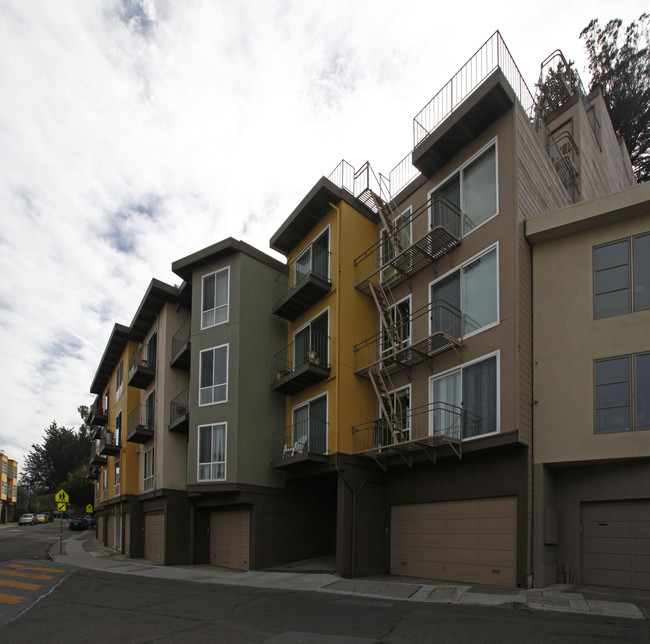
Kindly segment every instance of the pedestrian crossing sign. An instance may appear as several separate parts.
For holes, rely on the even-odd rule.
[[[55,498],[56,502],[59,503],[68,503],[69,501],[69,495],[64,491],[66,490],[61,489],[56,493]]]

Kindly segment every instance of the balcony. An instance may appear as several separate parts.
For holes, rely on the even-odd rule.
[[[292,262],[286,267],[286,271],[276,279],[276,296],[277,300],[272,310],[274,314],[286,320],[293,321],[330,292],[332,284],[329,275],[329,268],[330,252],[317,241],[311,244]]]
[[[127,441],[133,443],[144,444],[153,438],[154,434],[154,421],[153,414],[148,414],[146,405],[137,405],[128,416],[128,428]]]
[[[98,396],[93,404],[90,406],[88,416],[85,422],[89,425],[105,426],[108,422],[108,410],[102,409],[102,405],[101,398]]]
[[[129,370],[128,385],[134,387],[142,389],[146,389],[153,381],[155,377],[155,351],[151,351],[154,355],[148,357],[149,349],[147,344],[142,344],[132,353],[129,363]]]
[[[108,459],[104,456],[100,455],[99,448],[100,441],[98,439],[92,441],[91,446],[90,458],[89,462],[89,466],[95,465],[99,466],[106,465]]]
[[[174,398],[170,403],[170,422],[168,427],[169,431],[187,433],[189,429],[189,387],[188,387]]]
[[[119,455],[122,447],[115,441],[115,437],[113,432],[105,429],[99,442],[99,454],[103,456],[112,456]]]
[[[327,461],[327,451],[329,423],[324,421],[310,418],[303,420],[272,435],[272,468],[286,468],[295,466],[309,461],[323,463]]]
[[[172,338],[170,367],[189,372],[190,368],[191,350],[191,320],[188,318],[174,335]]]
[[[91,425],[88,431],[88,435],[91,440],[93,440],[101,438],[102,428],[101,426],[95,425]]]
[[[99,466],[90,464],[87,467],[87,479],[93,480],[97,480],[99,478],[100,470]]]
[[[409,278],[447,254],[461,243],[461,210],[443,195],[436,192],[430,199],[397,225],[392,233],[396,241],[395,247],[386,235],[376,242],[354,261],[356,288],[369,294],[370,282],[383,284],[392,287]]]
[[[411,465],[413,456],[418,452],[425,455],[435,464],[436,454],[435,449],[448,446],[459,459],[462,455],[462,436],[472,436],[477,434],[481,424],[480,418],[461,407],[442,402],[435,402],[418,408],[405,410],[392,421],[382,417],[352,428],[353,438],[353,453],[372,458],[385,470],[389,464],[394,463]],[[389,462],[389,457],[397,457]]]
[[[291,395],[301,391],[312,385],[327,379],[330,374],[330,365],[328,361],[330,338],[312,330],[308,338],[300,338],[296,340],[274,356],[274,379],[271,386],[273,391]]]
[[[451,349],[459,349],[462,344],[462,314],[457,308],[443,300],[436,300],[410,315],[395,322],[386,330],[380,332],[354,346],[355,373],[367,377],[370,369],[380,364],[386,370],[411,367]]]

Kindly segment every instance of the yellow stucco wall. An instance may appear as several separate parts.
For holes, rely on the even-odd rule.
[[[295,332],[326,309],[329,310],[330,358],[331,368],[330,378],[292,396],[287,396],[286,419],[287,426],[292,424],[292,409],[298,405],[327,393],[329,430],[328,439],[328,453],[343,452],[352,453],[352,426],[376,417],[376,406],[374,393],[368,380],[355,375],[353,346],[376,332],[376,314],[372,300],[355,289],[354,259],[376,240],[376,225],[342,200],[313,228],[300,245],[295,248],[288,258],[290,263],[329,226],[330,232],[330,273],[332,288],[330,293],[288,326],[288,343],[293,341]]]

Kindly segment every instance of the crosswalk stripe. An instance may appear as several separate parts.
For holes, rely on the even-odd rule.
[[[36,590],[42,587],[42,584],[37,584],[22,582],[17,581],[9,579],[0,579],[0,586],[4,586],[28,590]]]
[[[18,604],[23,602],[25,598],[19,596],[0,593],[0,603],[9,604]]]
[[[32,570],[42,572],[46,572],[59,573],[64,572],[64,570],[58,569],[39,566],[35,566],[28,564],[24,565],[18,564],[8,564],[8,567],[17,569]]]
[[[23,578],[45,580],[50,580],[56,578],[52,575],[38,574],[33,574],[11,570],[0,570],[0,574],[14,576]]]

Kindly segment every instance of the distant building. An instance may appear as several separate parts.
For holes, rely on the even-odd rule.
[[[0,495],[0,523],[8,523],[13,521],[17,501],[18,479],[18,466],[16,461],[7,457],[3,451],[0,451],[1,482]]]

